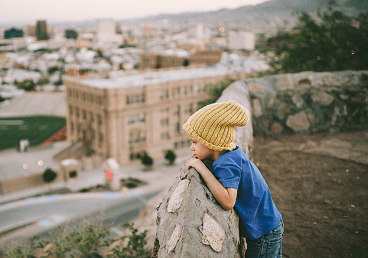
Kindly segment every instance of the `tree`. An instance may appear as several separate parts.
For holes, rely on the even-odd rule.
[[[41,78],[40,78],[37,83],[39,85],[45,85],[49,83],[50,83],[50,82],[49,78],[45,77]]]
[[[58,66],[52,66],[54,67],[49,67],[48,70],[48,74],[51,75],[55,73],[55,72],[60,70]]]
[[[205,86],[205,90],[208,91],[209,95],[210,95],[210,99],[199,101],[197,104],[198,109],[199,109],[207,105],[211,104],[215,102],[221,97],[222,93],[229,85],[235,81],[236,80],[230,79],[232,78],[227,78],[226,81],[222,81],[218,84],[212,85],[214,84],[210,84]]]
[[[22,80],[24,81],[17,83],[19,82],[14,81],[14,84],[20,89],[22,89],[26,91],[31,91],[35,89],[36,85],[32,79],[25,79],[27,80]]]
[[[21,29],[12,28],[8,30],[5,30],[4,34],[4,38],[6,39],[19,37],[23,37],[24,35],[23,30]]]
[[[65,32],[65,37],[69,39],[76,39],[78,38],[78,34],[75,30],[71,29],[66,29]]]
[[[57,177],[57,173],[53,170],[50,168],[48,168],[43,172],[42,177],[44,182],[48,184],[49,187],[49,183],[53,182],[56,178]],[[50,187],[49,190],[50,192]]]
[[[299,22],[292,32],[284,36],[285,42],[282,47],[278,48],[276,53],[281,56],[280,66],[277,68],[286,73],[290,72],[292,73],[304,71],[329,71],[352,70],[362,70],[368,68],[368,43],[368,12],[361,13],[355,18],[349,16],[338,10],[334,1],[330,1],[330,5],[327,11],[318,11],[318,21],[305,12],[300,12]]]
[[[176,158],[176,155],[174,151],[170,149],[168,150],[167,151],[165,155],[165,159],[168,160],[169,164],[171,165],[175,162]]]
[[[154,162],[152,158],[145,152],[142,156],[141,158],[142,164],[148,168],[152,166]]]

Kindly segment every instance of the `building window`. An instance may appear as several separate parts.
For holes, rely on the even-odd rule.
[[[81,130],[80,125],[77,126],[77,131],[78,137],[79,137]]]
[[[180,88],[177,88],[176,93],[177,97],[180,97]]]
[[[141,141],[146,141],[146,134],[143,130],[140,134]]]
[[[138,113],[140,114],[129,115],[128,118],[128,124],[132,124],[141,122],[145,122],[145,113]]]
[[[87,112],[84,110],[82,111],[83,115],[83,120],[86,120],[87,118]]]
[[[101,125],[102,125],[103,121],[102,122],[102,117],[99,113],[98,115],[98,124]]]
[[[84,129],[82,132],[83,138],[83,140],[86,140],[86,131]]]
[[[169,138],[169,133],[167,132],[163,132],[165,133],[161,133],[161,140],[168,140]]]
[[[174,128],[173,132],[174,130],[174,133],[179,133],[180,131],[180,124],[178,123],[176,123],[173,128]]]
[[[169,110],[169,108],[162,108],[161,110],[161,114],[168,114]]]
[[[161,127],[167,127],[169,123],[169,119],[167,118],[165,119],[161,119],[160,123],[161,125]]]
[[[69,106],[69,114],[72,115],[73,115],[73,107],[71,106]]]
[[[92,94],[91,93],[90,98],[91,103],[95,102],[94,101],[94,95]]]
[[[101,96],[98,96],[97,101],[100,106],[102,104],[102,100]]]
[[[69,174],[70,179],[71,178],[73,178],[77,177],[77,172],[75,171],[71,171]]]
[[[135,132],[130,132],[128,138],[128,143],[130,143],[135,142],[133,143],[145,142],[146,140],[146,132],[144,131],[139,131],[141,132],[133,131]]]
[[[83,101],[86,101],[86,95],[84,91],[83,94]]]
[[[180,115],[180,105],[177,105],[176,110],[174,114],[175,115]]]
[[[71,122],[71,131],[73,134],[74,130],[74,124],[75,123]]]
[[[95,140],[95,133],[94,129],[91,129],[91,139],[94,140]]]
[[[103,134],[101,133],[99,133],[99,143],[102,144],[104,140]]]
[[[126,102],[128,105],[131,104],[140,103],[144,103],[145,101],[145,95],[143,94],[139,94],[141,95],[137,95],[127,96],[126,101]]]
[[[169,90],[165,89],[167,90],[161,90],[160,93],[160,99],[162,100],[170,98],[169,97]]]
[[[77,118],[78,116],[79,118],[80,113],[79,112],[79,108],[75,108]]]
[[[94,121],[94,113],[92,112],[90,112],[90,117],[92,124]]]

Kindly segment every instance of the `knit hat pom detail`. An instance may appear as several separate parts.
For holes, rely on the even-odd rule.
[[[247,109],[234,101],[228,101],[230,102],[216,103],[208,105],[199,110],[192,115],[183,126],[184,130],[203,144],[210,149],[218,151],[227,150],[232,150],[236,147],[234,143],[232,143],[236,138],[234,126],[245,126],[249,120],[249,113]]]

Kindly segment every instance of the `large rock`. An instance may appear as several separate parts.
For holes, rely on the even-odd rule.
[[[304,112],[300,112],[294,115],[290,115],[287,120],[286,125],[295,131],[300,131],[309,129],[310,125],[307,117],[305,112],[303,111]]]
[[[218,204],[196,170],[192,168],[186,172],[183,168],[180,176],[170,189],[158,208],[156,225],[157,223],[156,239],[157,257],[161,258],[166,257],[170,258],[177,257],[197,258],[198,257],[227,257],[225,258],[239,257],[239,218],[234,210],[226,211]]]

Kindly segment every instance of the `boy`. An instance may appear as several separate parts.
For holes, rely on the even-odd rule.
[[[248,110],[234,101],[211,104],[199,110],[189,118],[183,127],[192,143],[191,147],[192,157],[187,164],[187,169],[193,167],[198,171],[220,205],[226,210],[235,209],[240,217],[240,238],[246,238],[247,245],[245,257],[282,257],[282,240],[284,228],[282,218],[273,201],[267,184],[257,168],[248,158],[240,148],[233,143],[235,139],[235,126],[245,126],[249,119]],[[207,158],[211,158],[214,162],[210,172],[202,161]]]

